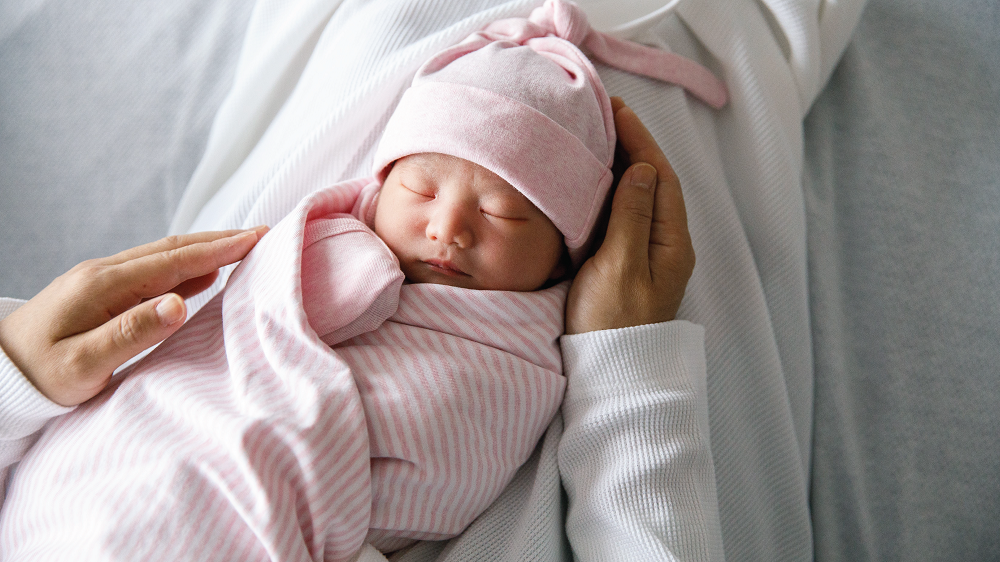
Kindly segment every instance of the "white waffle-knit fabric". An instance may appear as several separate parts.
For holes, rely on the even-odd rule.
[[[561,403],[565,384],[558,344],[567,284],[533,292],[479,291],[429,284],[406,284],[390,250],[360,221],[347,213],[364,181],[354,181],[314,194],[267,234],[233,274],[226,289],[176,333],[101,396],[51,424],[21,464],[9,490],[0,525],[0,548],[4,560],[217,560],[220,550],[239,560],[349,560],[366,541],[387,552],[420,539],[453,538],[493,502],[530,454]]]

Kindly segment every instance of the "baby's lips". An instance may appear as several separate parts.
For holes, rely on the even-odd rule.
[[[457,275],[468,276],[468,274],[453,262],[447,260],[435,259],[424,260],[424,262],[436,270],[440,270],[446,273],[449,273]]]

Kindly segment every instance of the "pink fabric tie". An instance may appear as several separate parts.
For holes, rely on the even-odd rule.
[[[672,53],[649,47],[630,41],[618,39],[596,30],[591,27],[583,10],[576,5],[562,0],[547,0],[543,6],[534,10],[527,20],[515,18],[498,21],[486,27],[482,33],[493,40],[509,40],[519,43],[552,35],[573,43],[600,61],[623,70],[675,84],[684,88],[690,94],[715,109],[725,106],[728,100],[728,93],[724,83],[713,75],[707,68],[688,58]]]

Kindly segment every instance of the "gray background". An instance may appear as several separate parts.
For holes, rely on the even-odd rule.
[[[994,0],[873,0],[832,80],[806,119],[806,193],[816,379],[812,501],[818,560],[1000,560],[1000,302],[1000,5]],[[201,155],[214,114],[229,88],[249,15],[251,0],[129,0],[18,0],[0,5],[0,295],[27,298],[75,263],[163,237],[182,192]]]
[[[11,0],[0,5],[0,296],[28,298],[81,260],[104,256],[164,236],[184,188],[201,157],[214,114],[229,89],[253,2],[246,0],[128,0]]]

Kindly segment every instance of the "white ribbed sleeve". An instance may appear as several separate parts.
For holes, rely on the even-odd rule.
[[[74,409],[61,406],[50,401],[29,383],[0,347],[0,502],[3,499],[7,472],[11,465],[19,461],[37,438],[37,433],[47,421]],[[0,319],[4,318],[26,302],[17,299],[0,298]]]
[[[576,557],[582,560],[723,560],[708,430],[703,328],[689,322],[677,321],[668,323],[562,337],[564,368],[569,380],[563,407],[565,428],[558,455],[560,473],[569,498],[566,528]]]

